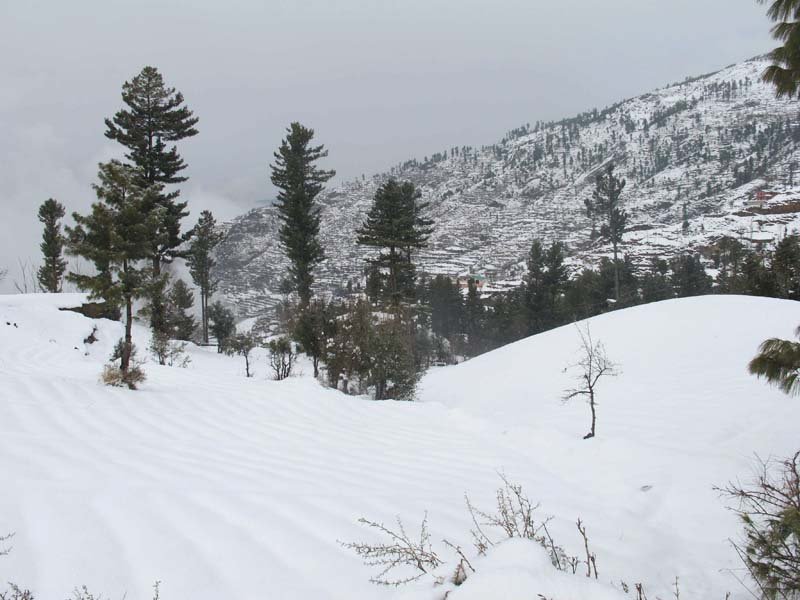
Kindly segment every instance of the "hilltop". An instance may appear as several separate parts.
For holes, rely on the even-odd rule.
[[[691,78],[610,106],[556,122],[525,124],[489,146],[448,148],[419,160],[411,160],[375,177],[349,182],[321,194],[322,224],[321,238],[328,257],[318,272],[318,288],[335,293],[360,276],[366,251],[355,245],[355,230],[362,222],[378,186],[390,176],[410,180],[418,186],[436,227],[428,248],[419,256],[420,269],[429,273],[488,275],[498,289],[512,285],[524,274],[522,260],[533,239],[566,241],[572,253],[572,266],[593,265],[611,250],[591,240],[592,225],[585,213],[584,199],[591,195],[595,174],[611,161],[628,181],[625,196],[630,219],[625,250],[639,269],[648,266],[652,257],[668,258],[684,251],[702,251],[723,235],[732,235],[750,244],[767,244],[800,227],[800,181],[796,181],[800,135],[797,104],[789,100],[776,100],[773,89],[759,80],[767,61],[759,57],[710,74]],[[256,316],[277,302],[286,263],[277,241],[278,218],[272,206],[250,211],[226,225],[227,237],[218,250],[222,294],[245,316]],[[764,202],[756,200],[756,191],[763,189],[779,195]]]

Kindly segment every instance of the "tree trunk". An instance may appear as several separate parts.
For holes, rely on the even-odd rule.
[[[209,343],[208,334],[208,328],[207,305],[207,291],[203,288],[201,288],[201,310],[202,332],[204,345]]]
[[[319,375],[319,364],[320,360],[319,356],[314,355],[312,358],[313,367],[314,371],[314,378],[316,379]]]
[[[596,410],[594,398],[594,394],[592,389],[590,389],[589,393],[591,413],[592,415],[591,429],[589,433],[583,439],[589,439],[595,437],[596,427]]]
[[[125,296],[126,311],[125,336],[122,350],[120,370],[126,376],[130,365],[130,359],[132,352],[132,300],[130,296]]]
[[[616,241],[613,245],[614,265],[615,292],[615,299],[619,304],[620,294],[619,274],[618,261],[618,253],[617,244]]]

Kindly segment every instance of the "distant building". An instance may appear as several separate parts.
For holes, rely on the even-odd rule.
[[[767,190],[757,190],[750,204],[761,206],[767,201],[773,198],[778,195],[778,192]]]
[[[469,284],[469,280],[472,279],[476,282],[476,289],[481,290],[487,282],[487,279],[485,275],[469,274],[465,275],[459,276],[457,281],[459,288],[463,289],[467,289]]]

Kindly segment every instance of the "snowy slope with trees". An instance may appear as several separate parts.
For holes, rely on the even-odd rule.
[[[795,102],[776,99],[774,88],[759,79],[768,61],[758,58],[626,100],[600,111],[594,110],[558,122],[526,124],[506,134],[499,143],[487,146],[447,148],[421,160],[410,160],[381,175],[346,183],[321,195],[321,240],[328,256],[318,272],[318,287],[332,291],[341,290],[363,273],[365,249],[355,244],[356,229],[362,224],[377,188],[390,177],[412,181],[430,205],[426,215],[434,221],[434,234],[419,259],[419,270],[453,276],[464,273],[486,274],[497,280],[520,280],[524,270],[522,261],[534,238],[546,244],[559,239],[569,245],[575,265],[592,265],[611,253],[610,246],[594,241],[584,203],[591,195],[596,174],[611,161],[628,181],[623,198],[630,218],[622,250],[640,267],[647,267],[652,257],[670,258],[685,251],[701,251],[725,234],[752,243],[769,243],[800,228],[800,193],[795,185],[800,136]],[[277,302],[287,264],[277,241],[278,218],[274,207],[253,210],[227,224],[227,237],[218,250],[222,291],[243,316],[256,315]],[[755,191],[764,188],[785,193],[767,206],[752,206]],[[335,155],[327,161],[335,167]]]
[[[187,369],[145,363],[147,380],[137,392],[102,386],[98,376],[122,330],[119,324],[56,309],[81,303],[82,295],[0,296],[0,474],[0,534],[15,531],[10,554],[0,557],[0,579],[32,588],[38,598],[64,597],[80,584],[109,598],[150,598],[155,580],[161,580],[161,598],[443,598],[536,598],[538,593],[555,600],[627,598],[619,581],[645,584],[649,597],[669,597],[677,575],[683,597],[744,599],[750,596],[736,581],[742,569],[727,539],[739,535],[739,525],[713,486],[748,477],[754,454],[784,456],[797,450],[800,404],[748,375],[745,367],[760,342],[769,336],[789,337],[797,322],[796,303],[781,300],[727,296],[682,299],[617,311],[590,320],[591,333],[619,366],[620,375],[599,382],[598,437],[583,441],[590,414],[581,401],[561,402],[564,391],[572,386],[580,339],[575,326],[562,327],[486,354],[459,366],[435,369],[423,379],[420,403],[374,402],[322,388],[308,373],[281,382],[269,381],[263,355],[257,357],[255,378],[245,378],[243,360],[192,346]],[[540,546],[517,539],[491,548],[485,557],[475,558],[464,492],[475,506],[491,511],[500,473],[523,487],[542,517],[553,515],[549,531],[568,553],[581,556],[584,544],[574,524],[580,516],[597,559],[598,581],[556,571]],[[379,539],[356,522],[362,516],[391,525],[399,515],[414,536],[426,510],[432,546],[445,563],[434,573],[449,578],[459,559],[441,540],[460,545],[476,570],[459,589],[426,576],[407,586],[383,588],[367,582],[375,573],[339,543]],[[137,323],[133,334],[142,356],[148,344],[149,330]],[[97,342],[85,344],[95,324]]]

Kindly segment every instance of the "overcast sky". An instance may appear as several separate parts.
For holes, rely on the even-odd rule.
[[[751,0],[161,0],[0,0],[0,265],[11,269],[0,291],[11,289],[18,259],[38,261],[38,204],[53,196],[71,210],[84,211],[94,199],[91,189],[98,163],[121,152],[104,135],[103,119],[120,108],[120,86],[146,65],[158,66],[169,85],[179,88],[199,119],[199,135],[180,144],[190,178],[183,193],[195,213],[208,207],[225,220],[272,196],[267,167],[289,121],[298,120],[314,129],[331,153],[327,166],[338,170],[340,180],[382,171],[403,160],[426,155],[457,145],[491,144],[520,124],[568,116],[766,52],[771,47],[764,7]]]

